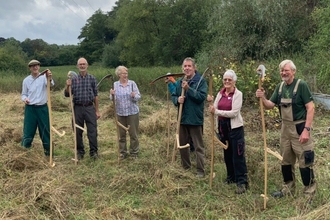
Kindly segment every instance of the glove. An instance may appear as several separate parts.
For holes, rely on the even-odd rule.
[[[174,78],[175,77],[169,76],[171,77],[167,77],[167,83],[169,81],[173,83],[175,83],[176,82]]]

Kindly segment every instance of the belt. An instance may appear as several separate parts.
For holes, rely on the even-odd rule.
[[[33,104],[31,105],[27,104],[27,106],[36,107],[43,107],[47,105],[47,103],[45,104],[39,105]]]
[[[78,106],[92,106],[93,104],[93,102],[89,102],[91,103],[76,103],[73,105]]]

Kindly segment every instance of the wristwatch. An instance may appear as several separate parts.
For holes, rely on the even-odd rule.
[[[308,131],[310,131],[311,128],[309,127],[303,127]]]

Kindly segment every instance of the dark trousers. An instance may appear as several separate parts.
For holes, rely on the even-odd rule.
[[[24,118],[23,136],[22,140],[21,145],[27,148],[30,148],[32,144],[36,131],[37,127],[38,129],[40,138],[41,138],[44,150],[45,155],[49,157],[50,151],[50,134],[49,115],[48,108],[47,104],[41,106],[37,106],[25,105]]]
[[[74,112],[75,116],[76,124],[82,127],[86,124],[87,130],[87,136],[89,141],[90,151],[90,156],[91,156],[95,155],[98,151],[97,134],[97,121],[95,108],[93,105],[87,106],[81,106],[75,105],[74,108]],[[76,132],[77,150],[78,154],[83,155],[85,154],[84,146],[83,141],[83,130],[76,128]]]
[[[227,180],[235,182],[239,185],[243,184],[248,185],[247,176],[247,169],[245,155],[245,149],[244,130],[243,126],[231,130],[230,119],[227,120],[219,120],[219,132],[222,142],[225,143],[228,141],[228,149],[224,150],[224,160],[226,165],[227,173]]]

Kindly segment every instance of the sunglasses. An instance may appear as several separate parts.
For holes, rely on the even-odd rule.
[[[230,82],[233,80],[229,78],[226,78],[222,80],[225,82],[227,81]]]

